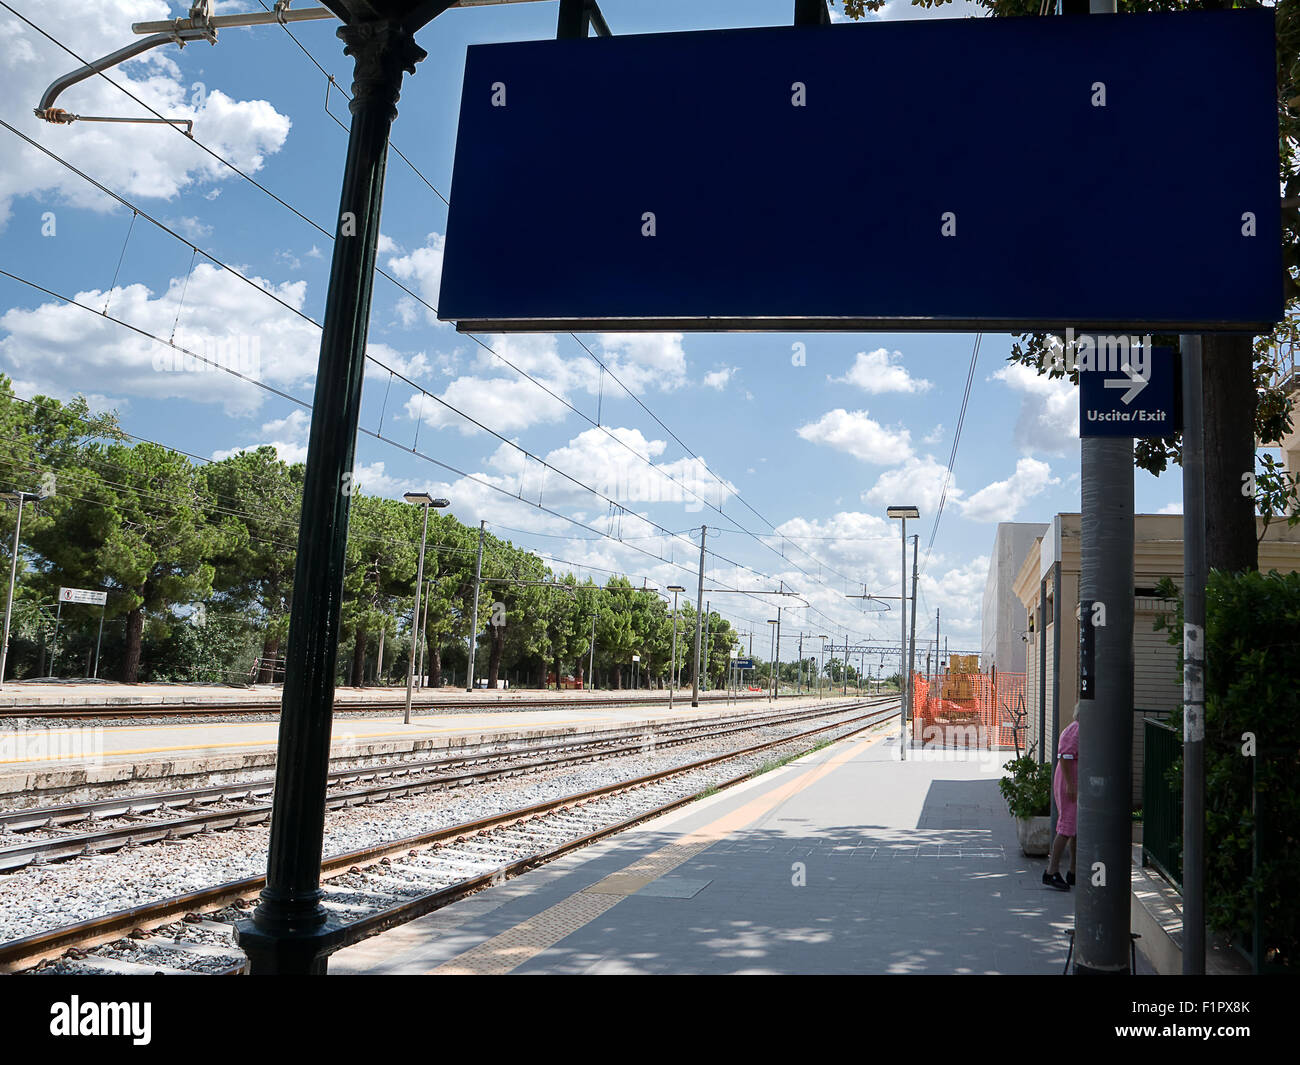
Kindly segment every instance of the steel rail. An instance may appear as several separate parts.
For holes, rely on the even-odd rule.
[[[838,738],[846,738],[876,726],[899,712],[897,706],[874,710],[868,714],[637,777],[468,822],[330,857],[322,862],[322,874],[341,874],[396,854],[519,823],[619,792],[647,785],[781,745],[792,743],[859,721],[864,724]],[[0,971],[9,971],[55,956],[71,947],[92,948],[148,925],[156,926],[203,908],[212,909],[240,903],[266,885],[264,875],[218,885],[35,934],[0,944]],[[694,793],[552,849],[510,864],[349,923],[347,938],[339,945],[346,945],[475,892],[511,874],[532,867],[709,793],[748,780],[756,774],[751,770],[720,784],[712,783]]]
[[[730,717],[703,717],[671,722],[666,729],[648,725],[576,733],[543,742],[508,747],[509,740],[490,740],[449,748],[444,755],[434,758],[393,762],[332,771],[327,779],[331,785],[380,780],[398,776],[413,777],[449,768],[496,761],[508,762],[502,773],[547,763],[523,762],[526,757],[560,751],[585,750],[572,759],[589,759],[645,749],[639,745],[614,746],[621,741],[652,736],[656,746],[671,746],[773,723],[821,716],[847,708],[843,700],[799,712],[779,711]],[[225,801],[247,801],[273,791],[274,776],[237,782],[0,812],[0,836],[84,821],[136,815]],[[442,784],[446,778],[439,778],[434,784]],[[427,783],[419,779],[414,786]],[[0,857],[7,849],[0,847]]]

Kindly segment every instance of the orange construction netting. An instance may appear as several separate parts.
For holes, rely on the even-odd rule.
[[[1025,673],[947,673],[929,677],[914,673],[913,742],[944,747],[975,747],[983,749],[1023,750],[1026,744]]]

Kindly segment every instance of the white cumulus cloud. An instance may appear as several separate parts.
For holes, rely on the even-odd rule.
[[[14,104],[8,117],[18,129],[128,198],[172,199],[187,189],[240,178],[195,143],[158,125],[75,123],[53,127],[31,113],[52,78],[79,65],[67,52],[6,12],[0,12],[0,96]],[[183,72],[193,51],[166,46],[112,69],[110,77],[165,117],[193,119],[195,136],[248,174],[256,173],[285,143],[292,123],[265,100],[237,100],[220,87],[197,82]],[[132,22],[169,18],[169,5],[159,0],[100,0],[92,5],[69,0],[44,0],[40,5],[26,5],[25,15],[83,59],[97,58],[110,50],[109,42],[125,42]],[[50,157],[10,137],[0,175],[0,227],[8,220],[14,197],[51,196],[77,207],[121,211],[120,206]],[[66,89],[54,105],[73,114],[125,117],[154,117],[105,78],[93,77]]]
[[[877,465],[892,466],[908,460],[912,454],[909,430],[903,427],[889,428],[872,419],[866,410],[849,411],[838,408],[827,412],[815,421],[801,426],[797,431],[800,437],[810,442],[831,447],[851,455],[865,462]]]
[[[964,516],[974,521],[993,522],[1012,520],[1027,502],[1050,486],[1060,484],[1060,479],[1052,476],[1049,464],[1026,456],[1018,461],[1013,475],[1005,480],[993,482],[976,492],[960,504]]]
[[[833,380],[855,385],[870,394],[897,393],[919,393],[927,391],[934,386],[930,380],[914,378],[902,364],[902,352],[881,348],[870,352],[857,352],[854,364],[843,378]]]

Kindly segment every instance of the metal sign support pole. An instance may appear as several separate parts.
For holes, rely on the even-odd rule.
[[[94,666],[94,671],[93,675],[94,679],[98,679],[98,669],[100,658],[100,652],[102,641],[102,635],[106,611],[106,596],[105,600],[101,607],[101,621],[99,626],[95,651]]]
[[[773,700],[779,699],[779,675],[780,653],[780,640],[782,608],[778,605],[775,635],[774,652],[773,693]]]
[[[1206,572],[1205,469],[1202,379],[1202,343],[1200,335],[1181,336],[1184,427],[1182,439],[1183,459],[1184,616],[1183,869],[1183,936],[1182,969],[1183,975],[1205,975],[1205,886],[1204,882],[1205,758],[1205,598]]]

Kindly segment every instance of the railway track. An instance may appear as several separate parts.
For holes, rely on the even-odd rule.
[[[274,777],[257,780],[0,813],[0,872],[163,840],[177,840],[196,833],[254,825],[270,819]],[[498,744],[476,744],[439,757],[330,772],[326,810],[378,802],[602,759],[614,758],[725,736],[759,727],[826,717],[846,704],[836,703],[795,711],[772,711],[735,717],[687,720],[664,728],[624,728],[596,731],[504,749]]]
[[[748,779],[764,768],[763,758],[771,754],[792,757],[827,741],[865,732],[897,716],[897,702],[819,708],[820,716],[838,719],[809,729],[679,765],[417,835],[335,855],[322,863],[326,907],[335,917],[339,945],[356,942],[708,794]],[[0,971],[35,971],[53,973],[238,973],[246,963],[233,938],[233,922],[247,917],[264,877],[233,881],[0,944]]]
[[[76,706],[32,704],[0,707],[0,721],[7,719],[46,718],[106,720],[143,717],[155,718],[226,715],[230,716],[279,714],[280,699],[271,700],[183,704],[171,703]],[[492,711],[511,710],[601,708],[638,706],[657,707],[669,705],[668,695],[661,697],[635,697],[505,698],[493,696],[452,700],[413,700],[413,709],[423,712],[477,710]],[[378,699],[371,701],[336,701],[334,709],[337,714],[405,710],[405,699]],[[699,702],[711,704],[765,699],[764,693],[742,693],[738,695],[718,692],[701,694]]]

